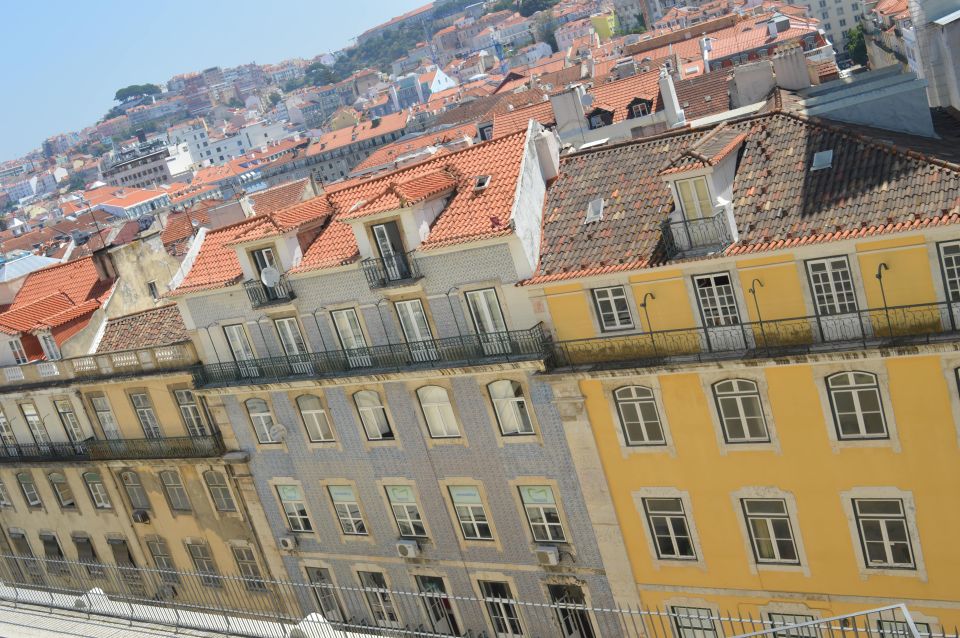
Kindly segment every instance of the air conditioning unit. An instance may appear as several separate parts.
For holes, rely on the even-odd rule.
[[[284,536],[279,539],[280,547],[285,550],[289,551],[293,551],[297,548],[298,544],[296,537],[292,536]]]
[[[150,513],[146,510],[135,510],[132,515],[133,521],[137,523],[150,523]]]
[[[416,558],[420,553],[420,549],[416,540],[399,540],[396,544],[396,549],[399,556],[403,558]]]
[[[558,549],[553,546],[548,546],[542,545],[535,548],[535,553],[538,561],[541,565],[548,566],[555,566],[559,564],[560,557]]]

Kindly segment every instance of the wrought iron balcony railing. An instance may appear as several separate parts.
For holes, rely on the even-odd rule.
[[[412,251],[408,253],[396,253],[383,258],[370,258],[362,261],[361,266],[371,289],[381,288],[409,283],[422,278],[417,263]]]
[[[661,225],[665,249],[669,259],[679,256],[687,256],[719,251],[729,245],[733,240],[730,226],[727,220],[725,211],[722,210],[712,216],[696,219],[677,221],[664,220]]]
[[[253,308],[257,308],[278,303],[282,303],[290,301],[297,298],[289,283],[286,274],[282,274],[275,286],[267,286],[258,280],[248,280],[244,283],[244,287],[247,293]]]
[[[875,347],[890,347],[960,339],[960,303],[934,303],[869,309],[839,315],[802,317],[761,321],[705,328],[701,327],[654,331],[636,334],[553,342],[551,365],[561,367],[588,365],[595,366],[626,366],[637,367],[667,363],[710,361],[727,358],[771,357]]]
[[[220,456],[226,451],[220,432],[208,436],[129,439],[90,440],[74,443],[59,442],[46,444],[16,445],[8,445],[0,444],[0,463],[112,460],[211,458]]]
[[[549,339],[540,323],[527,330],[443,338],[416,342],[312,353],[301,355],[254,359],[197,366],[194,370],[194,381],[197,387],[222,385],[255,384],[274,381],[369,374],[419,368],[437,368],[451,366],[542,359],[549,353]]]

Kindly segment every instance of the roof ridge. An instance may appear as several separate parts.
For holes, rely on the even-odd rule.
[[[116,317],[107,319],[108,323],[135,317],[143,314],[165,310],[176,307],[176,302],[171,302],[155,307],[129,313]]]

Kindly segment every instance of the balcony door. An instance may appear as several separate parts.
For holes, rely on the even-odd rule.
[[[595,634],[586,605],[585,597],[581,588],[575,585],[548,585],[551,603],[557,614],[558,620],[562,631],[561,635],[565,638],[594,638]]]
[[[254,377],[258,376],[259,372],[256,366],[251,362],[255,360],[255,355],[249,341],[245,330],[242,324],[232,324],[224,326],[224,333],[228,343],[232,356],[236,363],[240,375],[244,377]]]
[[[808,275],[816,309],[821,337],[824,341],[838,341],[863,338],[866,327],[862,321],[858,308],[850,267],[846,257],[834,257],[807,262]]]
[[[279,271],[275,254],[273,248],[267,247],[251,251],[251,257],[257,272],[258,281],[263,270],[269,267]],[[267,297],[272,300],[278,298],[278,292],[276,288],[264,285]]]
[[[386,223],[372,225],[372,231],[378,252],[383,263],[385,278],[389,281],[400,281],[409,277],[409,269],[406,261],[398,225],[394,220]]]
[[[331,315],[341,346],[345,353],[348,365],[352,368],[371,367],[372,359],[355,309],[349,308],[340,310],[332,311]]]
[[[45,426],[34,404],[26,403],[19,406],[34,441],[40,451],[47,454],[51,449],[51,439]]]
[[[404,336],[414,362],[422,362],[438,360],[439,355],[423,307],[422,302],[418,299],[398,302],[395,305]]]
[[[0,410],[0,445],[1,443],[0,452],[5,456],[16,456],[19,454],[18,449],[18,443],[14,433],[4,413]]]
[[[297,320],[293,317],[288,317],[275,320],[275,325],[283,350],[289,359],[292,370],[295,374],[312,374],[313,367],[309,360],[309,354]]]
[[[505,322],[496,292],[492,287],[484,290],[469,291],[465,295],[470,312],[479,340],[482,351],[486,355],[510,354],[511,346]]]
[[[715,352],[742,350],[746,348],[745,334],[742,326],[731,277],[727,272],[694,277],[697,298],[704,326],[708,350]]]
[[[949,316],[946,323],[950,330],[960,330],[960,241],[952,243],[940,244],[939,251],[946,298],[949,304]]]

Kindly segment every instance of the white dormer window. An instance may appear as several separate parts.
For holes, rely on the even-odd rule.
[[[713,213],[713,206],[707,182],[705,177],[701,176],[688,179],[678,180],[675,183],[676,190],[685,219],[690,220],[711,217]]]
[[[20,339],[18,338],[8,342],[8,343],[13,355],[15,362],[19,365],[27,363],[28,360]]]
[[[632,117],[635,118],[643,117],[649,114],[649,108],[646,102],[640,102],[631,106]]]
[[[48,360],[58,360],[62,357],[58,345],[50,333],[44,333],[39,336],[39,339],[44,352]]]

